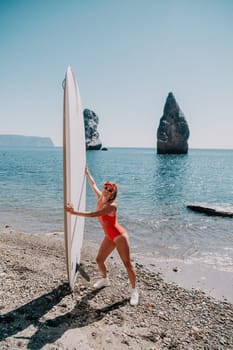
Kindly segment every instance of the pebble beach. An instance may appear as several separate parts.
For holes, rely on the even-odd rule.
[[[127,276],[123,267],[115,253],[108,259],[109,276],[111,281],[111,286],[97,291],[93,289],[92,285],[99,277],[95,259],[97,248],[93,242],[84,241],[82,256],[82,266],[91,278],[90,283],[78,275],[74,292],[71,294],[67,285],[66,269],[63,240],[60,234],[56,234],[40,236],[21,233],[13,231],[10,227],[6,227],[0,231],[0,248],[1,252],[0,273],[0,349],[65,350],[85,349],[102,350],[113,349],[144,350],[173,349],[191,349],[220,350],[233,349],[233,304],[219,301],[205,294],[199,290],[187,290],[172,283],[166,283],[159,272],[151,272],[145,265],[134,262],[136,268],[140,298],[140,304],[136,307],[129,306],[129,288]]]

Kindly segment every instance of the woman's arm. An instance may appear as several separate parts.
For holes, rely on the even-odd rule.
[[[90,173],[88,168],[87,165],[85,170],[89,184],[93,192],[94,192],[98,199],[100,197],[101,193],[101,192],[97,186],[94,179]]]
[[[97,217],[109,214],[113,214],[116,210],[116,206],[115,204],[111,204],[107,206],[100,210],[92,212],[81,212],[75,211],[72,204],[67,204],[65,207],[65,211],[69,212],[70,214],[85,217]]]

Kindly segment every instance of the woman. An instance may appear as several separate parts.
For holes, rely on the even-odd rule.
[[[115,183],[109,181],[105,182],[101,192],[98,188],[87,167],[86,168],[86,173],[88,180],[90,186],[97,197],[97,204],[96,211],[92,212],[78,212],[74,210],[72,204],[67,204],[65,207],[66,211],[74,215],[88,217],[98,217],[99,220],[105,232],[105,236],[102,242],[96,259],[102,278],[94,284],[94,288],[97,289],[104,287],[109,286],[110,282],[107,276],[107,271],[105,261],[112,251],[116,248],[123,263],[125,265],[132,288],[130,302],[131,305],[137,305],[139,301],[139,295],[136,286],[136,275],[130,259],[130,251],[127,233],[125,229],[117,223],[117,207],[116,203],[117,191],[117,187]]]

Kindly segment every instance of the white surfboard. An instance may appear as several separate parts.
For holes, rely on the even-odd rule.
[[[85,173],[86,159],[85,136],[83,113],[82,105],[78,85],[72,69],[68,67],[64,83],[64,99],[63,122],[63,167],[64,199],[64,205],[71,202],[74,206],[74,209],[78,211],[85,211],[86,193],[86,180]],[[68,213],[64,212],[64,235],[66,256],[67,272],[70,289],[73,290],[75,283],[80,259],[83,240],[84,228],[84,217],[75,216]]]

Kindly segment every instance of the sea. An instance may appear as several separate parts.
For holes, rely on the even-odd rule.
[[[186,204],[198,202],[223,205],[233,205],[233,150],[207,149],[190,149],[188,155],[157,155],[155,148],[110,148],[106,151],[87,151],[87,164],[100,189],[104,181],[109,180],[116,182],[118,186],[118,220],[126,228],[129,233],[132,251],[152,257],[170,259],[177,259],[181,261],[198,262],[206,266],[211,266],[223,271],[233,272],[233,218],[211,216],[191,211]],[[17,231],[36,234],[44,234],[63,231],[63,164],[61,147],[48,148],[26,149],[0,148],[0,228],[9,227]],[[96,218],[86,218],[84,238],[99,243],[103,237],[103,232]],[[95,210],[96,200],[87,184],[87,210]]]

